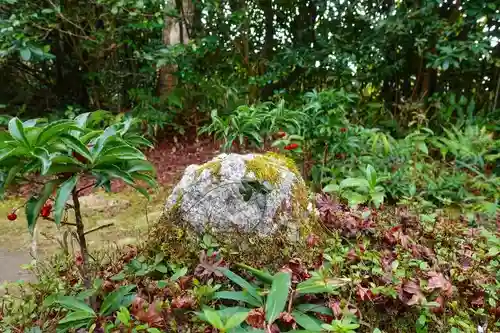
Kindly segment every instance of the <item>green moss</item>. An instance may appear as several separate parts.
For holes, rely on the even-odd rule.
[[[200,167],[196,172],[196,177],[199,177],[204,170],[210,170],[211,175],[218,178],[220,177],[221,162],[218,160],[216,161],[214,161],[208,162],[200,166]]]
[[[246,162],[247,172],[253,172],[257,180],[263,181],[267,181],[274,185],[277,185],[280,179],[280,169],[288,169],[297,174],[299,174],[294,162],[284,156],[274,153],[266,153],[265,155],[257,156],[250,160]]]
[[[199,258],[203,234],[210,234],[220,246],[220,250],[227,262],[232,263],[243,262],[254,267],[267,267],[273,269],[277,269],[293,258],[299,256],[307,263],[312,263],[320,253],[314,249],[308,249],[305,240],[309,230],[316,230],[313,226],[301,227],[299,231],[299,241],[290,240],[288,236],[290,232],[284,225],[271,236],[264,237],[256,233],[242,232],[233,229],[218,233],[211,233],[208,226],[204,233],[197,233],[192,226],[181,219],[178,211],[173,209],[161,217],[159,222],[154,229],[148,242],[146,251],[152,256],[159,251],[165,254],[166,260],[171,263],[181,263],[185,265],[197,265]],[[303,221],[306,225],[308,221]]]
[[[273,152],[269,152],[265,154],[265,156],[273,158],[279,161],[286,167],[296,175],[300,177],[300,173],[294,160],[281,154]]]

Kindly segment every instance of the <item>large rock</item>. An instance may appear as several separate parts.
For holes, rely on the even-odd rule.
[[[277,230],[283,231],[287,238],[300,238],[300,230],[306,218],[307,198],[307,189],[293,161],[281,155],[269,153],[264,155],[256,154],[221,154],[209,162],[202,165],[190,165],[166,202],[166,212],[176,210],[181,220],[188,223],[198,232],[224,232],[236,230],[240,233],[256,234],[260,236],[269,236],[275,234]],[[253,188],[247,184],[253,184],[255,189],[248,193],[248,189]]]

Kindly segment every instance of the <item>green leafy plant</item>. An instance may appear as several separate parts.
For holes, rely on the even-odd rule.
[[[331,324],[324,324],[323,323],[322,328],[329,332],[338,333],[355,333],[356,331],[360,326],[356,317],[354,316],[347,316],[347,317],[339,320],[337,319],[333,320]]]
[[[241,325],[246,319],[248,315],[248,311],[244,311],[232,313],[230,316],[224,316],[224,313],[213,310],[209,308],[205,308],[203,311],[203,316],[199,316],[221,332],[227,332]]]
[[[347,199],[351,205],[355,205],[367,202],[371,202],[377,209],[384,201],[385,193],[384,188],[380,185],[381,179],[377,177],[377,173],[372,165],[367,165],[364,173],[364,177],[352,178],[347,178],[342,180],[339,185],[333,184],[328,185],[322,190],[325,192],[339,192],[341,196]]]
[[[253,308],[256,313],[260,313],[262,326],[268,329],[276,322],[284,320],[282,315],[286,313],[305,329],[315,331],[321,331],[321,321],[307,313],[324,312],[331,315],[331,311],[327,308],[313,304],[302,303],[294,304],[296,300],[303,295],[320,294],[326,293],[335,294],[337,289],[348,283],[349,279],[338,279],[329,277],[325,271],[312,272],[311,277],[292,288],[291,277],[290,273],[279,272],[274,275],[245,265],[239,265],[260,281],[262,286],[250,282],[228,269],[219,270],[232,282],[240,287],[243,291],[218,291],[213,294],[212,299],[219,300],[235,301],[244,304],[244,308],[238,306],[233,308],[240,313],[244,310],[248,313],[248,307]],[[206,314],[199,314],[200,318],[207,321]],[[227,311],[232,308],[228,308],[219,311]]]
[[[49,307],[62,308],[68,312],[65,317],[58,322],[58,332],[66,332],[70,329],[89,328],[95,324],[102,324],[106,322],[106,317],[117,311],[121,308],[127,308],[132,302],[135,296],[131,291],[137,287],[134,285],[121,286],[116,290],[110,293],[103,299],[98,312],[95,311],[84,302],[81,297],[54,295],[45,300],[45,305]],[[124,314],[122,310],[122,318],[124,318]]]
[[[233,147],[233,142],[240,149],[252,145],[259,147],[263,141],[261,134],[261,125],[264,120],[265,106],[243,106],[238,107],[234,112],[226,117],[219,116],[217,110],[213,110],[211,114],[211,123],[201,128],[199,134],[208,133],[213,134],[216,139],[223,140],[222,148],[227,151]]]
[[[90,113],[80,115],[73,120],[64,120],[48,123],[35,119],[23,122],[17,118],[9,120],[8,131],[0,133],[2,140],[0,144],[0,169],[2,182],[1,187],[2,192],[10,183],[35,182],[41,184],[42,189],[30,197],[25,204],[25,210],[29,231],[33,233],[39,216],[54,221],[56,225],[65,224],[75,225],[76,231],[76,238],[79,244],[82,256],[82,274],[86,276],[89,257],[85,235],[92,231],[85,230],[80,206],[79,197],[82,190],[90,187],[97,188],[102,187],[109,191],[112,180],[121,180],[149,198],[148,192],[143,186],[156,186],[153,166],[146,160],[145,156],[137,147],[149,145],[149,142],[142,137],[130,131],[134,121],[132,117],[126,117],[121,121],[102,130],[97,130],[86,126]],[[88,176],[94,181],[89,185],[78,187],[79,182]],[[70,208],[74,213],[74,224],[67,221],[67,212]],[[11,217],[17,218],[14,210]],[[71,204],[67,203],[69,199],[73,200]]]

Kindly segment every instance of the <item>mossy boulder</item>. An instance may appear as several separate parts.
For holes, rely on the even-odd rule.
[[[162,240],[164,250],[176,257],[197,256],[201,236],[207,233],[215,237],[227,255],[259,265],[286,260],[298,252],[305,252],[306,238],[312,233],[317,233],[319,229],[314,219],[308,214],[307,207],[308,203],[307,188],[294,163],[285,157],[277,154],[249,154],[245,155],[233,154],[223,154],[202,165],[191,165],[186,169],[182,178],[167,200],[164,215],[161,219],[155,232],[157,238]],[[258,191],[259,187],[249,196],[241,191],[249,182],[253,184],[261,184],[265,191]]]

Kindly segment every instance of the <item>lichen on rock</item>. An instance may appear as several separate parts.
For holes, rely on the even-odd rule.
[[[222,154],[202,165],[191,165],[186,169],[182,178],[167,200],[165,207],[165,215],[160,224],[171,224],[169,232],[173,236],[179,234],[174,228],[181,228],[181,233],[201,235],[208,232],[218,240],[226,239],[225,246],[232,253],[255,253],[255,251],[279,251],[279,256],[286,252],[291,255],[296,248],[294,244],[302,244],[308,233],[315,229],[314,222],[307,216],[307,188],[294,163],[285,157],[275,154],[249,154],[245,155],[233,154]],[[271,189],[267,192],[254,191],[248,201],[241,192],[242,184],[250,179],[253,182],[270,184]]]

